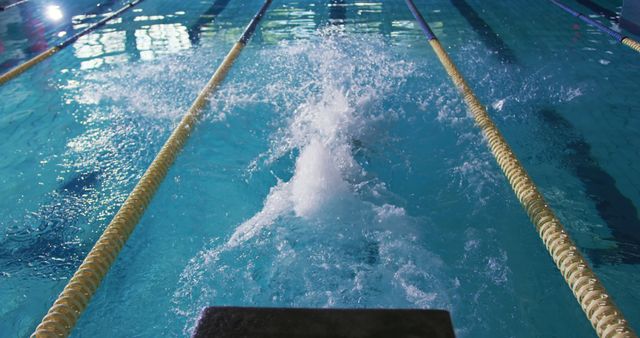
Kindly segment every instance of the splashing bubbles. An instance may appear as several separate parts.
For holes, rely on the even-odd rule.
[[[270,102],[277,114],[268,150],[249,164],[249,171],[269,170],[282,159],[293,159],[288,179],[278,179],[264,200],[262,209],[237,227],[225,242],[216,241],[199,253],[183,271],[179,288],[174,295],[175,312],[186,318],[185,334],[190,331],[201,307],[208,304],[249,304],[261,306],[368,307],[427,307],[448,304],[445,288],[440,282],[443,270],[438,258],[425,249],[424,229],[400,206],[378,201],[377,196],[389,194],[384,183],[376,179],[374,173],[368,173],[354,154],[379,140],[385,131],[377,128],[378,124],[395,116],[385,109],[384,100],[402,100],[400,88],[415,66],[392,54],[381,37],[352,37],[333,30],[324,30],[313,40],[284,42],[272,50],[265,50],[262,58],[267,64],[249,71],[254,83],[270,83],[265,87],[247,89],[260,94],[253,97],[254,102]],[[219,99],[226,97],[223,90]],[[231,82],[230,87],[241,85]]]

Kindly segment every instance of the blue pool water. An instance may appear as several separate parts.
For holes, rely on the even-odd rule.
[[[202,308],[209,305],[386,308],[438,308],[450,310],[458,337],[587,337],[596,335],[554,265],[487,148],[461,100],[402,1],[317,1],[289,2],[276,0],[218,92],[212,98],[203,118],[74,331],[73,336],[184,336],[190,333]],[[259,6],[261,1],[187,1],[147,0],[131,10],[0,88],[0,305],[0,337],[29,336]],[[640,105],[636,79],[640,72],[637,54],[543,1],[415,1],[516,152],[635,329],[640,328],[640,175]],[[7,70],[123,5],[125,1],[85,1],[52,4],[35,1],[0,14],[0,73]],[[604,23],[620,11],[621,1],[592,0],[569,3]],[[55,22],[50,11],[53,4],[64,15]]]

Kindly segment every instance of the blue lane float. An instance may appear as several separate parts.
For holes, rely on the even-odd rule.
[[[640,52],[640,43],[603,25],[603,24],[588,17],[581,13],[574,10],[568,6],[561,2],[556,0],[549,0],[554,4],[566,12],[588,24],[607,34],[613,38],[617,41],[633,49],[638,52]]]

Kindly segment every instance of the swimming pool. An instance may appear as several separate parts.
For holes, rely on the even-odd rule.
[[[254,37],[236,63],[137,228],[74,331],[75,335],[183,336],[190,332],[202,307],[209,305],[444,308],[451,311],[458,336],[593,336],[593,332],[496,165],[459,96],[436,59],[403,2],[274,2]],[[0,301],[0,331],[14,337],[30,334],[213,72],[262,1],[178,3],[164,0],[147,0],[114,21],[1,87],[1,190]],[[635,328],[640,319],[639,296],[638,205],[640,198],[638,167],[639,101],[635,92],[636,54],[546,3],[513,2],[507,3],[456,0],[417,3],[522,161]],[[37,33],[13,23],[3,30],[2,72],[45,46],[98,19],[104,8],[118,9],[124,2],[57,4],[65,17],[56,22],[46,21],[47,6],[1,12],[15,22],[42,19]],[[601,2],[604,7],[617,12],[616,4]]]

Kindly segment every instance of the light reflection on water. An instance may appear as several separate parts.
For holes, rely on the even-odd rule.
[[[233,40],[241,30],[234,16],[219,16],[230,0],[215,0],[208,10],[202,11],[203,6],[183,6],[186,10],[178,10],[168,13],[150,1],[108,22],[105,27],[81,38],[73,45],[80,69],[95,69],[107,64],[123,63],[138,60],[152,60],[160,55],[173,54],[202,45],[208,45],[215,35],[228,35],[228,40]],[[397,38],[417,36],[412,20],[391,20],[388,13],[397,6],[390,6],[382,2],[363,2],[349,3],[339,0],[334,0],[328,3],[292,2],[273,7],[258,34],[264,43],[275,44],[282,40],[310,38],[318,28],[326,24],[339,25],[352,32],[380,34]],[[0,36],[4,48],[0,54],[0,70],[6,70],[96,22],[119,8],[124,2],[109,0],[95,6],[86,0],[76,7],[47,7],[43,9],[33,5],[25,5],[28,10],[8,12],[0,23]],[[435,28],[443,27],[441,23],[434,23]],[[56,20],[46,19],[55,14]],[[34,31],[33,24],[41,27]]]
[[[7,140],[0,150],[14,157],[0,167],[3,179],[0,205],[10,221],[0,224],[0,230],[47,224],[66,224],[73,232],[53,249],[30,252],[36,256],[72,252],[64,263],[54,261],[49,265],[63,267],[54,271],[31,266],[24,279],[43,276],[58,280],[69,274],[131,188],[179,117],[251,16],[260,1],[233,1],[179,2],[164,0],[148,0],[75,44],[39,68],[41,75],[4,89],[0,130]],[[355,36],[370,34],[381,49],[397,49],[398,57],[416,63],[419,78],[402,98],[410,107],[390,105],[404,128],[394,146],[371,140],[369,146],[382,149],[371,158],[390,151],[407,161],[368,169],[375,174],[388,177],[389,190],[405,197],[407,214],[434,218],[426,225],[446,227],[447,245],[425,249],[441,256],[468,295],[478,291],[469,304],[463,298],[456,310],[488,321],[469,322],[467,336],[490,336],[490,331],[508,335],[520,325],[483,313],[493,311],[523,319],[531,308],[539,308],[538,295],[574,310],[572,298],[563,290],[560,302],[551,288],[535,289],[559,276],[542,251],[533,251],[545,282],[519,266],[523,259],[520,244],[509,247],[499,236],[517,238],[518,232],[529,241],[522,246],[539,250],[539,243],[527,221],[515,218],[522,211],[506,199],[510,192],[501,190],[501,178],[479,137],[473,132],[465,109],[437,65],[418,28],[402,2],[332,1],[275,2],[240,62],[265,70],[261,81],[240,66],[214,102],[223,112],[210,119],[224,123],[206,126],[215,129],[210,156],[177,164],[175,169],[198,174],[195,178],[219,178],[243,181],[229,174],[233,165],[246,167],[249,161],[236,153],[257,146],[245,141],[256,135],[272,133],[265,117],[244,125],[233,124],[241,105],[269,116],[253,100],[267,93],[292,97],[314,92],[287,82],[286,75],[309,70],[305,66],[289,67],[275,74],[276,65],[259,59],[278,58],[289,42],[293,53],[300,44],[309,55],[327,48],[323,43],[305,45],[302,41],[317,39],[320,30],[330,29]],[[470,6],[453,6],[447,1],[424,4],[424,14],[487,104],[493,103],[498,123],[506,124],[507,137],[522,134],[520,150],[528,162],[537,155],[536,144],[545,142],[545,134],[527,135],[533,107],[552,105],[562,113],[580,111],[580,119],[597,121],[598,112],[620,107],[605,122],[616,125],[614,137],[590,138],[601,146],[614,139],[634,144],[634,93],[623,89],[596,91],[587,76],[616,77],[607,67],[630,66],[598,31],[577,27],[531,4],[533,15],[558,26],[540,31],[517,21],[506,31],[500,18],[518,14],[479,10],[481,1],[469,1]],[[111,0],[97,6],[94,0],[61,5],[64,16],[58,23],[47,21],[38,6],[2,14],[0,65],[2,71],[61,41],[60,32],[68,37],[121,7],[124,2]],[[154,228],[176,231],[175,223],[188,226],[175,236],[189,239],[181,251],[172,250],[183,243],[164,241],[176,264],[161,271],[178,274],[210,234],[202,229],[212,225],[235,226],[253,215],[244,197],[233,207],[246,212],[232,220],[200,222],[187,218],[196,213],[215,214],[205,202],[198,211],[179,198],[200,185],[176,184],[189,179],[177,175],[170,199],[161,192],[159,198],[183,214],[168,213],[166,219],[149,219],[143,236],[134,237],[132,247],[148,251],[152,241],[163,238]],[[580,181],[569,188],[551,178],[563,170],[551,161],[533,161],[533,171],[570,220],[583,216],[586,242],[600,248],[609,234],[588,201],[565,191],[580,193]],[[1,298],[12,299],[0,317],[9,318],[0,330],[14,324],[12,318],[25,318],[10,328],[26,334],[59,288],[49,283],[22,301],[21,290],[1,290]],[[341,66],[375,66],[377,50],[366,48],[352,54],[346,46],[339,47],[355,58],[341,58]],[[75,194],[60,197],[60,187],[85,178],[96,178],[87,190],[95,194],[78,202]],[[216,167],[210,164],[221,150],[235,134],[241,134],[237,149],[228,150],[231,159]],[[612,289],[633,305],[634,290],[626,291],[624,284],[634,285],[624,276]],[[117,281],[136,273],[123,268],[105,288],[118,294]],[[491,217],[506,213],[514,219],[511,230]],[[504,59],[505,46],[517,53],[518,68]],[[637,168],[633,151],[615,150],[629,159],[625,168]],[[260,89],[273,76],[286,90]],[[525,319],[525,328],[536,328],[545,316]],[[455,149],[442,145],[445,135],[458,140]],[[596,104],[577,104],[590,95],[603,98]],[[406,156],[417,139],[426,148]],[[475,8],[478,13],[461,17],[460,8]],[[618,75],[615,84],[630,88],[628,80]],[[227,130],[224,114],[228,114],[236,131]],[[228,190],[239,195],[245,185],[239,183]],[[521,302],[507,298],[508,293],[524,295]],[[625,194],[633,191],[634,184],[622,184]],[[490,23],[500,35],[497,40],[487,28]],[[142,297],[133,306],[147,301],[153,305],[152,297]],[[60,201],[77,203],[65,211]],[[578,309],[566,317],[583,319]],[[419,172],[421,160],[427,162],[427,171]],[[553,327],[548,332],[564,332],[569,329]],[[567,38],[566,26],[577,31]],[[407,183],[393,175],[412,177]],[[617,267],[609,271],[611,277],[620,273]],[[125,254],[122,259],[127,263],[134,259]],[[468,287],[471,279],[481,287]],[[239,77],[248,84],[233,83]],[[97,320],[95,326],[84,329],[101,329]],[[571,63],[584,60],[579,68]],[[546,166],[554,167],[547,177]],[[38,309],[22,310],[31,304]],[[590,332],[587,323],[579,328]],[[599,68],[587,68],[590,61]]]

